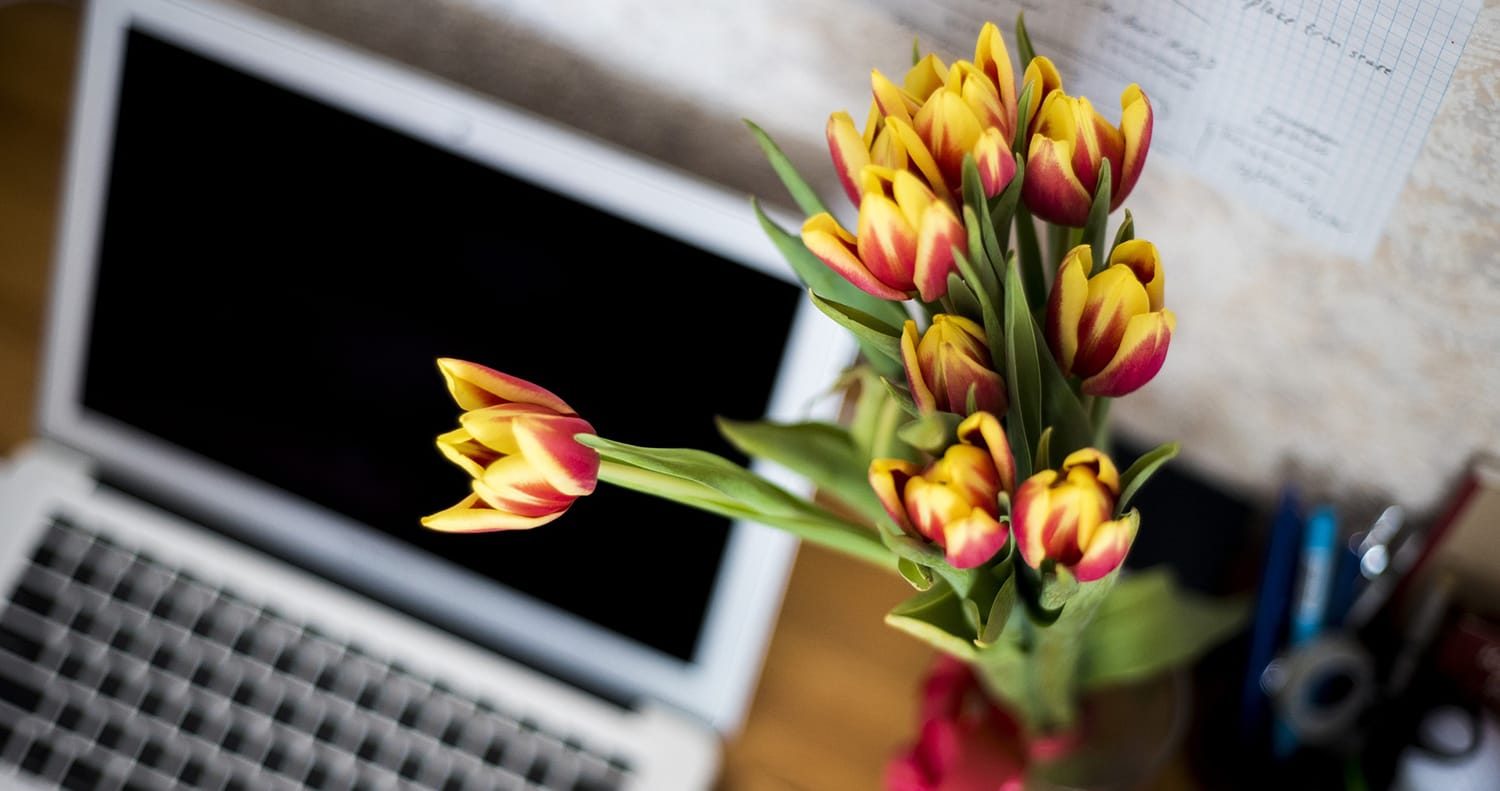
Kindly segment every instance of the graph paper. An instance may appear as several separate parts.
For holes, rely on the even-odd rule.
[[[942,0],[921,4],[882,0],[888,10],[920,37],[924,51],[946,52],[951,58],[971,58],[975,35],[984,20],[999,24],[1016,59],[1014,22],[1022,10],[1036,52],[1055,61],[1069,94],[1087,96],[1108,121],[1119,121],[1118,95],[1131,82],[1139,83],[1151,100],[1156,117],[1152,156],[1167,156],[1187,166],[1209,184],[1261,210],[1282,225],[1338,253],[1363,260],[1371,257],[1433,120],[1479,12],[1482,0],[1070,0],[1066,2]]]

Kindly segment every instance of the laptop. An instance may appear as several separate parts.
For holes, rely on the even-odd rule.
[[[855,353],[847,333],[818,313],[753,216],[750,198],[245,7],[197,0],[93,0],[85,8],[35,436],[0,469],[0,777],[18,789],[703,789],[715,786],[725,744],[743,725],[797,543],[781,530],[723,519],[605,484],[554,523],[531,531],[451,536],[422,528],[418,520],[463,498],[469,481],[433,444],[459,417],[435,363],[440,356],[477,361],[553,389],[611,440],[714,450],[804,493],[797,477],[742,458],[715,433],[713,418],[829,419],[838,405],[826,388]]]

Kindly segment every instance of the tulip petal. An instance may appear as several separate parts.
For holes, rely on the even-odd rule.
[[[1017,541],[1017,549],[1028,566],[1037,569],[1048,555],[1043,536],[1043,531],[1051,512],[1051,484],[1058,478],[1055,470],[1044,470],[1023,481],[1016,491],[1012,508],[1012,525]]]
[[[935,482],[918,475],[907,482],[903,498],[907,513],[918,532],[941,547],[945,545],[945,526],[959,521],[969,516],[974,507],[962,494],[959,489],[940,482]]]
[[[908,518],[904,502],[904,490],[911,479],[920,473],[920,468],[913,463],[898,459],[876,459],[871,462],[868,473],[868,479],[872,488],[889,516],[907,535],[920,538],[920,534]]]
[[[1164,308],[1160,311],[1138,315],[1131,319],[1120,342],[1118,352],[1105,368],[1081,383],[1082,393],[1095,396],[1119,397],[1135,391],[1151,380],[1160,370],[1164,362],[1175,326],[1175,313]]]
[[[471,494],[457,504],[442,511],[422,517],[420,521],[423,526],[436,531],[454,533],[471,533],[529,529],[548,523],[561,516],[562,511],[539,517],[522,517],[483,506],[477,495]]]
[[[437,362],[451,394],[462,409],[471,410],[510,402],[540,405],[560,414],[575,415],[574,410],[553,393],[530,382],[475,363],[453,358],[439,358]]]
[[[1006,188],[1014,178],[1017,171],[1017,166],[1007,137],[1003,136],[998,128],[990,127],[984,134],[974,148],[974,155],[986,198],[993,198]]]
[[[830,213],[820,213],[809,218],[804,224],[801,234],[804,245],[827,266],[859,289],[874,296],[894,300],[903,300],[907,298],[907,293],[891,287],[877,279],[865,266],[856,252],[856,239],[841,227]]]
[[[914,119],[914,126],[934,158],[947,184],[961,184],[963,160],[979,140],[984,128],[980,120],[961,95],[945,87],[933,95],[921,108]]]
[[[846,111],[832,113],[826,126],[826,136],[834,168],[852,204],[858,206],[861,198],[857,183],[856,176],[870,161],[870,151],[861,134],[856,128],[852,118]]]
[[[1001,491],[1008,493],[1015,493],[1015,462],[1003,425],[995,413],[980,411],[969,416],[961,422],[956,432],[960,441],[986,449],[990,455],[995,467]]]
[[[595,434],[593,427],[582,419],[551,416],[529,416],[514,420],[514,433],[520,448],[520,453],[559,493],[576,497],[592,493],[596,487],[600,458],[598,452],[577,442],[573,435],[582,433]]]
[[[1089,246],[1081,244],[1067,253],[1056,275],[1049,299],[1046,333],[1049,344],[1062,372],[1066,375],[1071,374],[1078,349],[1078,327],[1089,293],[1088,277],[1092,266],[1092,258]]]
[[[887,115],[886,124],[894,131],[910,162],[927,181],[934,193],[940,195],[950,195],[953,189],[946,181],[938,164],[919,133],[909,119]]]
[[[1032,137],[1022,188],[1022,199],[1035,216],[1049,222],[1081,228],[1086,222],[1091,200],[1091,192],[1079,181],[1072,168],[1073,142],[1065,140],[1053,140],[1039,134]]]
[[[1008,528],[989,513],[976,508],[966,518],[946,524],[944,545],[946,561],[954,567],[961,569],[977,567],[990,559],[1004,544],[1009,534]]]
[[[1154,244],[1144,239],[1132,239],[1121,243],[1111,252],[1110,265],[1123,265],[1129,267],[1138,281],[1144,285],[1149,299],[1149,310],[1154,311],[1160,310],[1164,304],[1164,279],[1159,252]]]
[[[932,374],[921,366],[918,342],[918,333],[915,321],[909,319],[904,323],[901,344],[902,360],[911,394],[919,412],[923,414],[929,414],[939,409],[934,392],[928,384],[928,377]]]
[[[444,456],[463,469],[472,477],[479,477],[488,465],[500,458],[501,454],[479,442],[465,429],[461,428],[440,435],[437,439],[437,446]]]
[[[1117,209],[1122,204],[1133,189],[1143,169],[1152,137],[1154,118],[1152,107],[1147,97],[1137,84],[1131,84],[1121,95],[1122,113],[1120,128],[1124,143],[1120,172],[1111,202],[1111,210]]]
[[[947,294],[949,275],[957,271],[953,249],[967,249],[967,232],[952,210],[945,203],[933,202],[924,209],[920,222],[914,266],[913,279],[917,291],[924,301],[933,302]]]
[[[888,79],[878,70],[872,70],[871,82],[874,101],[886,119],[898,118],[908,122],[919,109],[921,104],[903,88]]]
[[[529,416],[542,416],[563,417],[543,407],[527,404],[508,403],[467,411],[460,416],[460,426],[476,441],[501,454],[509,455],[521,452],[514,434],[514,422],[517,418]]]
[[[481,477],[472,482],[473,490],[485,504],[492,508],[525,517],[537,517],[550,512],[565,510],[576,498],[561,493],[523,456],[508,456],[489,466]]]
[[[1103,523],[1097,527],[1082,557],[1070,570],[1079,581],[1087,582],[1099,579],[1107,575],[1122,564],[1139,529],[1139,511],[1132,510],[1120,518]]]
[[[905,293],[916,290],[913,267],[918,252],[918,237],[916,229],[907,219],[897,202],[881,194],[866,192],[860,208],[856,241],[859,259],[865,269],[886,287]]]
[[[1126,265],[1113,265],[1091,278],[1088,284],[1088,299],[1078,323],[1078,351],[1070,369],[1074,375],[1086,378],[1094,375],[1107,366],[1116,355],[1129,322],[1135,317],[1149,312],[1149,298],[1143,285],[1136,279],[1133,271]]]
[[[954,408],[949,411],[966,415],[968,394],[971,387],[975,389],[975,404],[977,410],[1002,415],[1008,405],[1008,395],[1004,381],[998,373],[971,357],[949,353],[940,365],[946,374],[944,383],[947,401]]]

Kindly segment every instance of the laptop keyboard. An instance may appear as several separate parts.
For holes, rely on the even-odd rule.
[[[589,751],[576,739],[552,733],[488,700],[470,698],[357,644],[334,640],[310,625],[66,521],[56,520],[33,555],[0,613],[0,763],[65,789],[332,789],[497,789],[605,791],[622,787],[630,772],[627,761]]]

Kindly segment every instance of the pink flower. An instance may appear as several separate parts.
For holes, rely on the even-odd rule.
[[[894,757],[885,769],[886,791],[1019,791],[1023,788],[1026,763],[1025,746],[1018,722],[988,697],[968,663],[941,653],[924,683],[919,737],[906,751]]]

